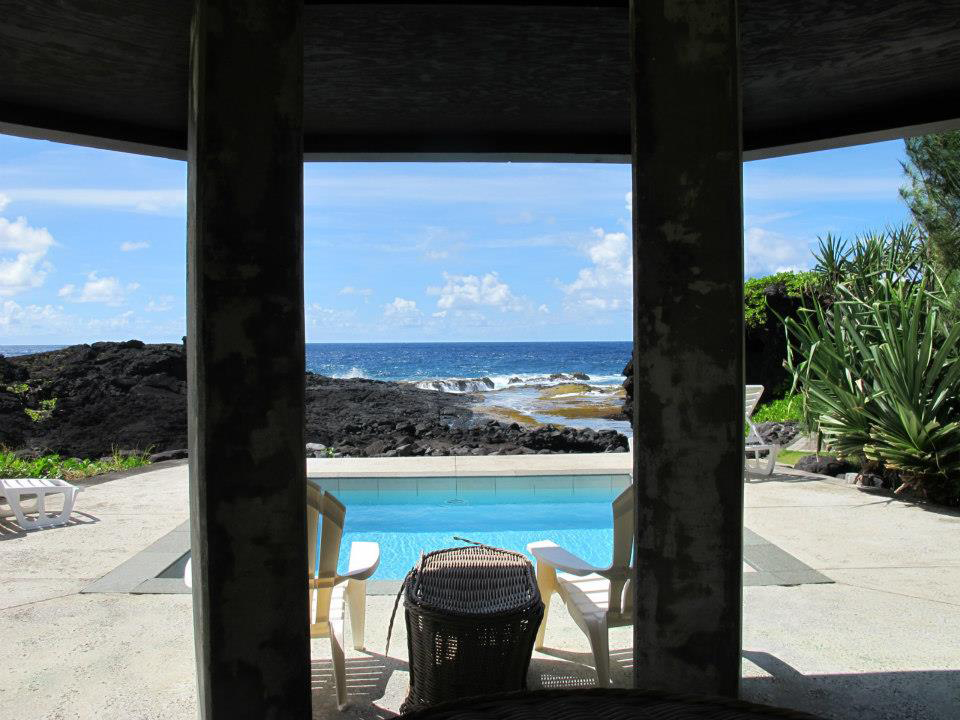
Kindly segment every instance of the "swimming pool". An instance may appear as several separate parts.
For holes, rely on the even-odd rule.
[[[454,535],[494,546],[525,552],[526,543],[549,538],[588,561],[602,566],[610,563],[612,537],[612,501],[629,483],[628,475],[565,475],[557,476],[374,478],[309,478],[311,482],[332,493],[348,507],[340,560],[341,571],[345,570],[351,541],[374,541],[380,544],[381,562],[374,580],[401,580],[423,552],[462,545]]]

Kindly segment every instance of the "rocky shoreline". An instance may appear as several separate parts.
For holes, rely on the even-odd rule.
[[[0,358],[0,445],[28,456],[51,453],[82,458],[98,458],[116,451],[150,452],[154,460],[186,456],[186,363],[182,344],[146,344],[134,341],[80,345],[34,355]],[[316,457],[366,457],[626,452],[627,438],[613,430],[574,429],[556,424],[532,428],[490,419],[479,411],[477,396],[419,388],[411,384],[358,379],[333,379],[307,372],[306,381],[306,455]]]

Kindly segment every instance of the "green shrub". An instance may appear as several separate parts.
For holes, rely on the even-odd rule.
[[[39,401],[40,408],[25,408],[24,411],[34,422],[41,422],[49,418],[55,409],[57,402],[57,398],[50,398]]]
[[[768,321],[768,311],[765,290],[772,285],[782,284],[786,289],[786,293],[789,297],[802,298],[809,296],[816,291],[820,284],[820,275],[815,272],[806,272],[798,273],[790,271],[785,271],[771,275],[747,280],[744,285],[744,303],[745,323],[747,327],[760,327]]]
[[[803,396],[798,393],[790,393],[784,397],[758,406],[752,416],[754,423],[769,422],[801,422],[803,418]]]
[[[832,303],[816,298],[798,317],[783,320],[790,340],[787,365],[803,398],[803,420],[808,429],[821,433],[831,448],[842,455],[877,462],[900,473],[901,489],[913,489],[937,502],[960,504],[960,325],[948,323],[944,315],[949,299],[935,269],[925,263],[915,234],[908,228],[879,235],[864,236],[848,247],[829,239],[821,245],[817,268],[831,278]]]
[[[123,470],[133,469],[149,464],[148,451],[129,456],[123,456],[115,449],[111,457],[97,460],[73,458],[63,458],[57,454],[46,455],[32,460],[17,458],[12,451],[0,449],[0,478],[35,478],[40,477],[73,480]]]

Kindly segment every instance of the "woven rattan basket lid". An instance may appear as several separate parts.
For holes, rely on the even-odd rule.
[[[525,610],[542,602],[531,565],[525,556],[516,552],[480,545],[434,551],[425,555],[407,578],[404,597],[406,607],[455,615],[476,617],[507,614]]]

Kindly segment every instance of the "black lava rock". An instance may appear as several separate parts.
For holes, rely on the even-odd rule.
[[[790,421],[788,422],[765,422],[757,424],[757,429],[761,437],[765,443],[785,446],[791,443],[800,432],[800,425],[798,422]]]
[[[801,458],[795,463],[794,468],[802,471],[835,477],[848,472],[855,472],[859,470],[859,466],[840,459],[832,455],[809,455]]]
[[[148,345],[136,340],[123,343],[93,343],[34,355],[0,359],[0,375],[9,379],[0,385],[0,443],[11,448],[42,448],[61,455],[94,458],[110,455],[116,448],[150,453],[153,461],[186,457],[186,366],[183,344]],[[565,452],[622,452],[627,450],[627,438],[612,430],[600,432],[553,426],[532,429],[488,419],[472,410],[478,399],[473,395],[421,389],[412,384],[380,382],[366,379],[333,379],[307,372],[305,413],[307,442],[326,446],[337,457],[556,453]],[[49,416],[34,422],[24,410],[37,408],[54,406]],[[17,384],[16,392],[6,388]]]

